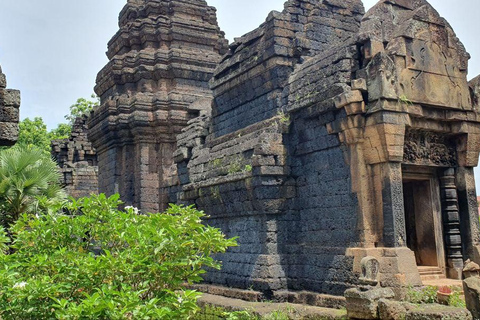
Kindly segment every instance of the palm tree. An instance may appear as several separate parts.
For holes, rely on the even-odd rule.
[[[7,227],[18,220],[19,216],[23,213],[31,214],[36,213],[39,208],[39,199],[48,199],[48,201],[43,200],[42,203],[47,203],[51,204],[65,199],[66,195],[64,191],[60,186],[60,175],[56,163],[39,149],[34,147],[15,146],[15,147],[0,151],[0,218],[3,225]]]

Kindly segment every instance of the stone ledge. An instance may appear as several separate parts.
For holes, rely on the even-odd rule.
[[[338,309],[343,309],[346,304],[346,299],[342,296],[336,296],[307,291],[294,291],[282,290],[273,292],[273,296],[270,298],[278,304],[287,303],[302,305],[308,305],[314,307]],[[259,302],[264,301],[268,298],[261,292],[253,290],[246,290],[213,285],[205,284],[195,284],[188,287],[210,295],[219,296],[226,298],[242,300],[245,302]]]
[[[257,302],[261,301],[265,298],[262,292],[251,290],[244,290],[235,288],[231,288],[213,285],[203,284],[196,284],[189,286],[190,288],[201,292],[205,295],[210,295],[224,298],[228,298],[235,299],[252,302]]]
[[[335,296],[306,291],[295,292],[291,291],[278,291],[274,293],[274,300],[276,301],[315,306],[319,307],[339,309],[344,308],[346,304],[346,298],[339,296]]]
[[[452,320],[471,320],[472,316],[468,310],[461,308],[457,308],[451,307],[435,304],[429,305],[422,305],[413,310],[408,311],[405,316],[405,320],[421,320],[425,319]]]
[[[243,300],[208,294],[203,294],[203,295],[198,302],[201,307],[208,305],[225,308],[226,310],[235,311],[247,310],[262,316],[270,314],[276,311],[283,311],[287,313],[292,313],[295,315],[295,319],[347,319],[345,310],[332,309],[298,304],[286,303],[258,302],[248,302]]]

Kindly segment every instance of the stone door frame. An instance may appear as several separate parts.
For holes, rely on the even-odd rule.
[[[433,216],[434,222],[436,252],[437,264],[443,274],[446,274],[445,237],[443,227],[442,210],[440,188],[440,178],[438,172],[438,168],[422,166],[402,165],[402,177],[403,181],[428,181],[429,183],[432,208],[431,212]]]

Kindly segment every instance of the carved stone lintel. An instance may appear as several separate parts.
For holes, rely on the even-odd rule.
[[[408,130],[405,137],[404,158],[404,163],[420,165],[452,167],[456,167],[458,163],[455,145],[450,137],[440,134],[432,132],[416,130]]]

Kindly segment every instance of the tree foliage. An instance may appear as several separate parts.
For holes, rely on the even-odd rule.
[[[50,141],[55,140],[66,139],[70,137],[72,130],[72,126],[68,124],[63,123],[59,123],[61,124],[58,124],[57,128],[53,129],[48,133],[48,137]]]
[[[43,209],[57,201],[61,201],[66,198],[65,194],[59,183],[60,177],[56,163],[40,149],[22,146],[16,146],[14,147],[0,151],[0,218],[2,225],[7,226],[15,222],[22,213],[26,213],[31,214]]]
[[[19,138],[16,144],[25,147],[35,147],[40,149],[46,154],[50,154],[51,150],[51,141],[53,140],[68,139],[70,136],[75,119],[89,113],[94,107],[99,105],[99,98],[95,95],[90,96],[94,101],[83,98],[79,98],[76,103],[70,106],[70,113],[64,117],[70,123],[62,123],[58,124],[57,128],[48,131],[46,125],[41,117],[36,117],[32,120],[28,118],[25,119],[19,123]]]
[[[46,125],[41,117],[36,117],[32,120],[27,118],[19,123],[19,135],[17,145],[24,147],[30,147],[28,148],[36,147],[50,154],[50,141]]]
[[[58,127],[49,132],[46,125],[41,117],[36,117],[32,120],[27,118],[19,122],[19,137],[16,145],[27,148],[37,148],[42,151],[46,155],[50,155],[51,147],[51,140],[65,139],[70,136],[72,128],[69,124],[59,124]]]
[[[196,301],[200,293],[185,289],[184,284],[198,282],[207,267],[220,269],[220,264],[210,256],[214,253],[223,252],[230,246],[236,245],[235,239],[226,239],[219,230],[202,224],[203,213],[193,208],[173,205],[163,214],[139,215],[133,207],[124,211],[117,209],[120,203],[118,195],[108,198],[104,195],[81,199],[68,205],[69,215],[61,213],[50,213],[40,217],[23,215],[13,229],[17,237],[13,245],[14,253],[10,255],[0,254],[0,317],[5,320],[12,319],[186,319],[197,310]]]
[[[65,119],[68,120],[70,125],[73,126],[74,123],[76,118],[90,113],[94,108],[95,107],[99,105],[99,98],[95,94],[91,94],[91,99],[95,99],[93,101],[88,99],[82,98],[77,99],[76,103],[71,106],[70,107],[70,114],[65,116]]]

